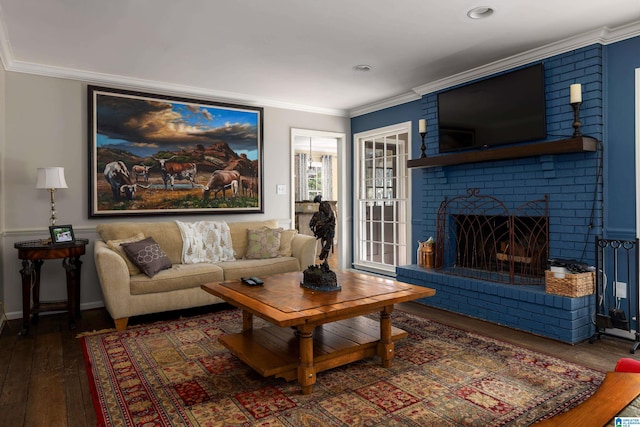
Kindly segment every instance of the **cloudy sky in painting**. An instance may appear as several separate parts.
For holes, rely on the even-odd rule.
[[[218,142],[225,142],[238,154],[245,153],[250,160],[258,159],[258,125],[259,115],[256,111],[189,103],[113,94],[106,95],[98,93],[96,97],[96,147],[111,147],[126,150],[139,156],[148,156],[163,150],[175,151],[182,149],[193,150],[198,143],[205,147]]]

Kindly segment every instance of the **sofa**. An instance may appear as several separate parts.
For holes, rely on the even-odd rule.
[[[116,222],[100,224],[95,228],[102,238],[94,242],[94,259],[106,309],[113,319],[117,330],[125,330],[130,317],[140,315],[221,303],[222,300],[202,290],[200,286],[205,283],[237,279],[248,276],[261,276],[303,270],[316,262],[316,244],[315,237],[299,234],[294,230],[281,230],[275,219],[266,221],[222,222],[228,229],[226,236],[230,237],[234,260],[225,260],[214,262],[184,262],[184,224],[177,221],[151,222]],[[137,269],[123,250],[144,238],[152,238],[167,256],[169,265],[151,277]],[[261,243],[254,237],[263,229],[271,236],[282,236],[281,243],[275,242],[277,254],[272,253],[263,258],[254,248]],[[253,256],[249,257],[248,250]]]

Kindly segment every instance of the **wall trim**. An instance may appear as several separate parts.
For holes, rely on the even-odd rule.
[[[326,108],[283,102],[265,98],[259,98],[246,94],[216,90],[172,83],[132,78],[123,76],[85,71],[61,67],[47,66],[38,64],[14,60],[3,51],[2,56],[5,60],[3,62],[7,71],[51,77],[82,81],[91,84],[107,86],[117,86],[124,89],[137,90],[148,90],[174,96],[193,96],[201,99],[205,98],[212,101],[229,102],[240,102],[247,105],[254,106],[269,107],[321,114],[343,117],[349,117],[346,110]]]
[[[93,301],[95,302],[82,303],[80,306],[80,310],[81,312],[86,310],[100,308],[104,307],[104,301]],[[22,311],[15,311],[6,313],[6,320],[11,320],[22,319]],[[40,316],[44,316],[49,315],[61,313],[66,313],[66,311],[49,311],[51,312],[40,313]]]
[[[16,72],[83,81],[91,84],[108,85],[117,85],[125,88],[150,90],[180,96],[187,95],[205,97],[211,100],[241,102],[248,105],[255,105],[352,118],[357,116],[402,104],[417,99],[424,94],[482,77],[545,57],[551,56],[594,43],[609,44],[640,35],[640,21],[614,28],[604,27],[510,57],[414,88],[410,91],[366,105],[349,110],[335,109],[289,103],[263,98],[258,98],[247,94],[214,90],[203,88],[133,78],[61,67],[48,66],[14,59],[2,10],[0,8],[0,59],[6,71]]]
[[[595,44],[607,45],[640,35],[640,21],[633,23],[611,29],[605,27],[581,34],[572,37],[499,60],[413,88],[410,92],[350,110],[351,118],[394,106],[414,100],[413,96],[421,96],[495,74],[573,50]]]
[[[38,236],[41,238],[47,238],[50,236],[48,227],[46,228],[33,228],[19,229],[3,230],[2,237],[7,238],[15,237],[34,236]],[[97,233],[95,226],[77,226],[73,226],[74,233],[75,235],[86,233]],[[124,218],[123,221],[127,221]]]

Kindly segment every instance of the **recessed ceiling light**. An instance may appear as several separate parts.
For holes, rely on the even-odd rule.
[[[353,69],[357,71],[360,71],[367,72],[372,70],[372,66],[364,64],[359,64],[361,65],[357,65],[353,66]]]
[[[476,7],[468,11],[467,16],[472,19],[481,19],[486,18],[493,14],[494,13],[494,9],[490,7],[486,6],[479,6],[481,7]]]

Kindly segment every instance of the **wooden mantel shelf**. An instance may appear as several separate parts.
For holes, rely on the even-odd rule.
[[[585,152],[592,152],[597,150],[597,140],[589,137],[577,137],[561,140],[549,141],[522,145],[468,152],[441,155],[408,160],[407,164],[408,168],[425,168],[441,166],[475,163],[488,161],[521,158],[545,155]]]

